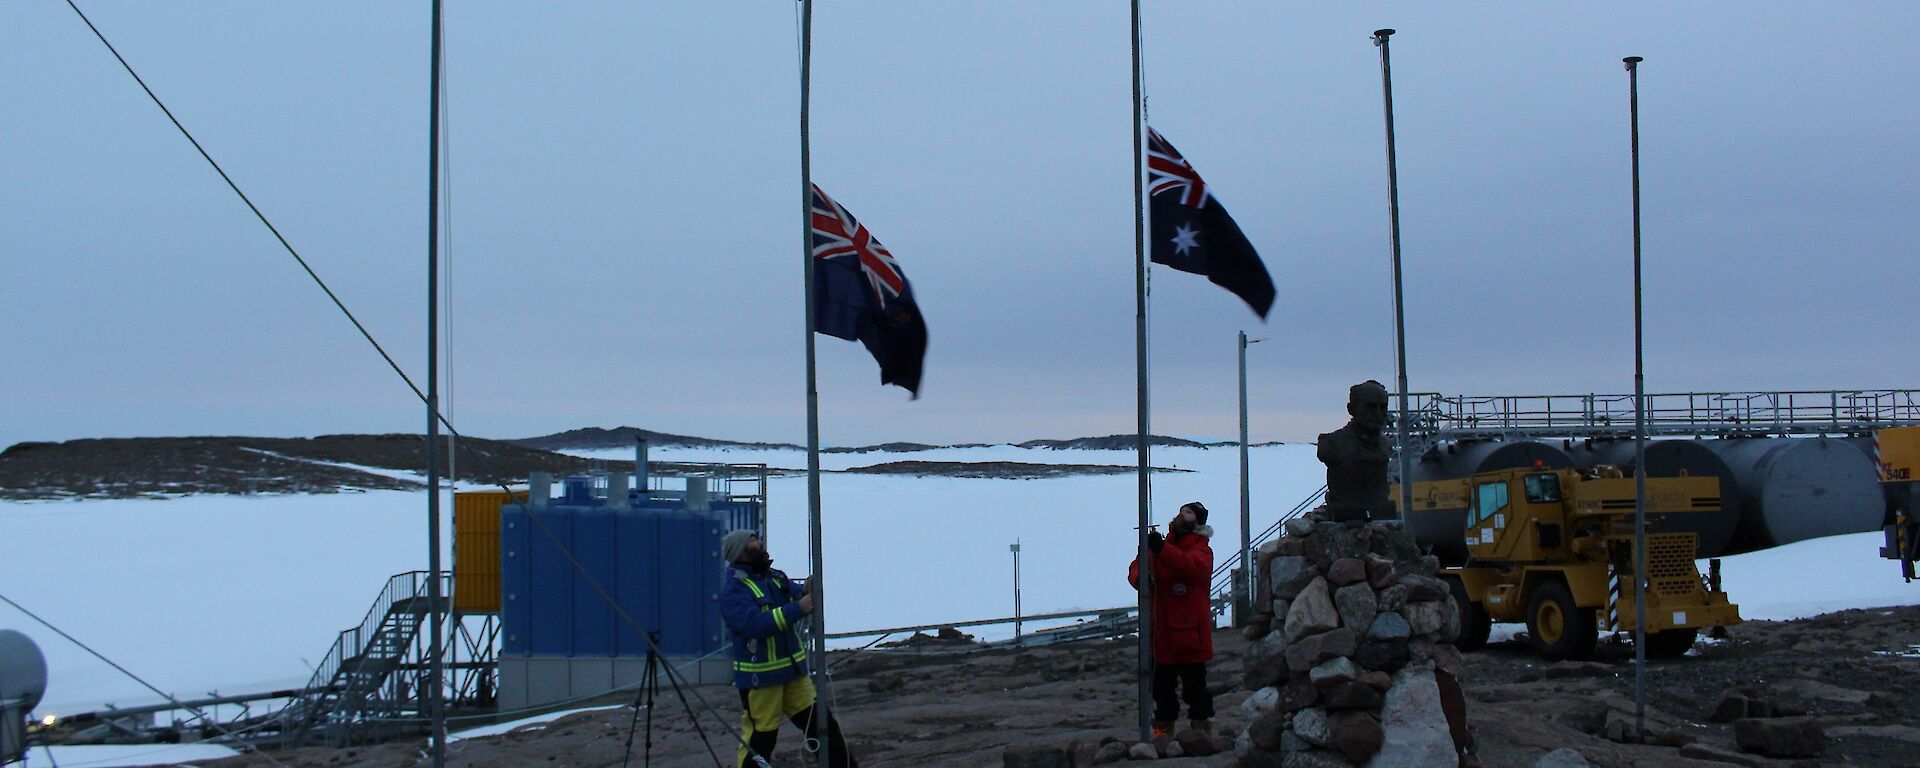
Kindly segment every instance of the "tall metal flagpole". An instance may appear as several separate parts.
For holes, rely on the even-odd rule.
[[[1402,291],[1401,244],[1398,209],[1397,172],[1389,44],[1389,37],[1396,31],[1389,28],[1376,30],[1372,38],[1380,53],[1385,121],[1389,193],[1390,234],[1394,307],[1396,368],[1396,380],[1398,395],[1398,410],[1395,433],[1395,451],[1397,455],[1400,496],[1396,517],[1404,518],[1412,507],[1411,458],[1407,449],[1407,439],[1409,430],[1404,317]]]
[[[431,0],[430,115],[427,308],[428,330],[426,463],[427,467],[429,550],[430,659],[428,681],[428,706],[431,722],[431,748],[432,766],[442,768],[445,764],[446,738],[444,703],[443,617],[444,601],[441,579],[440,532],[440,473],[438,464],[439,413],[438,366],[438,267],[440,91],[441,84],[442,0]]]
[[[805,361],[807,424],[807,458],[810,576],[807,584],[814,602],[810,622],[811,672],[816,692],[814,715],[823,723],[831,722],[828,689],[825,625],[819,446],[819,409],[816,372],[815,265],[811,240],[813,198],[810,162],[810,72],[812,0],[800,0],[801,11],[800,68],[800,141],[803,254],[805,267],[805,301],[806,321]],[[828,765],[830,746],[822,728],[822,737],[817,740],[816,764],[822,768]]]
[[[1142,33],[1140,1],[1131,0],[1134,189],[1135,217],[1136,324],[1138,499],[1137,556],[1138,565],[1137,594],[1139,625],[1138,671],[1139,701],[1139,728],[1141,741],[1151,741],[1151,680],[1153,667],[1151,629],[1151,553],[1147,544],[1150,521],[1151,490],[1150,469],[1150,407],[1148,361],[1148,265],[1146,245],[1147,228],[1144,177],[1144,155],[1145,131],[1143,81],[1141,66]]]
[[[1630,83],[1630,126],[1632,170],[1634,332],[1635,360],[1635,485],[1636,497],[1634,574],[1636,627],[1635,632],[1635,686],[1636,738],[1644,740],[1646,699],[1645,683],[1646,665],[1646,527],[1645,398],[1642,333],[1641,246],[1641,208],[1638,139],[1637,66],[1644,58],[1630,55],[1623,59]]]
[[[1239,586],[1243,592],[1239,602],[1241,613],[1239,619],[1243,624],[1252,613],[1251,603],[1254,593],[1254,571],[1251,558],[1249,440],[1249,430],[1246,353],[1249,345],[1261,340],[1249,340],[1244,331],[1238,333],[1239,431],[1241,556],[1240,560],[1242,575]]]

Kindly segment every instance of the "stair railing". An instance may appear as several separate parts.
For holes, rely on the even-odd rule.
[[[1280,517],[1260,534],[1250,540],[1250,547],[1255,549],[1270,540],[1279,532],[1286,521],[1301,516],[1321,503],[1325,497],[1327,488],[1323,485]],[[1215,596],[1230,594],[1232,583],[1232,571],[1240,565],[1241,554],[1236,547],[1233,555],[1214,569],[1211,592]]]
[[[340,632],[321,664],[317,666],[307,687],[308,693],[283,710],[282,720],[296,720],[301,722],[286,722],[282,727],[287,730],[303,730],[319,716],[327,714],[320,706],[339,693],[337,681],[343,669],[349,661],[364,654],[395,603],[421,596],[427,592],[429,573],[423,569],[392,575],[360,624]]]

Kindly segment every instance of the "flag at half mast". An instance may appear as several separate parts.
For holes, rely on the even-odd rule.
[[[909,283],[890,252],[854,216],[816,185],[812,186],[811,244],[814,261],[815,331],[837,337],[862,342],[880,365],[882,383],[901,386],[917,397],[928,336]]]
[[[1257,252],[1197,172],[1163,136],[1149,128],[1148,166],[1149,172],[1150,260],[1182,271],[1207,276],[1212,282],[1241,297],[1264,321],[1275,298],[1275,287]]]

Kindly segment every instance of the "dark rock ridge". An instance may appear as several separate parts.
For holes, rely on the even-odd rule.
[[[908,460],[850,468],[844,472],[858,474],[897,474],[970,478],[1015,479],[1038,479],[1073,476],[1130,474],[1137,471],[1137,466],[1113,465],[1029,463],[1021,462],[941,462]],[[1192,470],[1155,467],[1154,472],[1188,472]]]
[[[1137,447],[1139,435],[1135,434],[1120,434],[1098,437],[1085,437],[1065,439],[1037,439],[1013,444],[1017,447],[1033,449],[1068,450],[1131,450]],[[1191,447],[1204,448],[1236,445],[1232,441],[1204,442],[1153,434],[1148,441],[1151,446],[1162,447]]]
[[[951,445],[935,445],[911,442],[889,442],[879,444],[854,447],[837,447],[823,448],[822,453],[839,454],[860,454],[877,452],[892,453],[907,453],[946,449],[960,449],[993,447],[993,444],[983,443],[966,443]]]
[[[203,493],[236,494],[331,493],[345,491],[421,488],[424,479],[413,479],[426,465],[424,440],[422,435],[389,434],[381,435],[330,435],[311,438],[203,437],[87,439],[53,443],[19,443],[0,453],[0,500],[163,497]],[[484,483],[522,483],[533,470],[563,474],[584,471],[601,462],[479,438],[462,439],[456,464],[460,480]],[[400,478],[372,470],[408,472]]]
[[[196,494],[303,494],[420,489],[424,484],[425,444],[421,435],[389,434],[385,435],[331,435],[312,438],[213,437],[94,439],[19,443],[0,454],[0,500],[41,500],[95,498],[167,498]],[[464,438],[454,465],[462,482],[521,484],[535,471],[564,475],[608,468],[625,470],[628,462],[585,458],[493,440]],[[839,470],[846,473],[1008,479],[1039,479],[1091,475],[1119,475],[1136,471],[1135,466],[1050,463],[898,461]],[[700,469],[693,464],[655,460],[651,470],[669,476]],[[796,475],[801,469],[768,467],[772,476]],[[1156,472],[1184,472],[1188,470],[1155,467]]]
[[[547,450],[593,450],[615,448],[632,448],[637,438],[645,438],[652,446],[765,450],[804,450],[804,446],[792,443],[740,441],[681,435],[624,426],[610,429],[595,427],[580,428],[542,436],[503,441],[516,445]],[[822,453],[869,453],[873,452],[906,453],[945,449],[983,448],[1004,445],[1033,449],[1066,450],[1132,450],[1138,443],[1134,433],[1061,439],[1038,439],[1017,443],[985,443],[975,442],[944,445],[905,441],[897,441],[859,446],[823,447]],[[1237,446],[1237,441],[1198,441],[1155,434],[1150,441],[1151,446],[1212,448]],[[1253,447],[1267,447],[1285,444],[1280,442],[1253,443]]]
[[[752,442],[715,439],[659,432],[635,427],[624,426],[611,429],[591,427],[570,430],[543,436],[504,441],[515,445],[552,451],[567,449],[584,449],[633,448],[637,439],[645,439],[654,447],[729,448],[777,450],[805,450],[804,446],[786,443]]]

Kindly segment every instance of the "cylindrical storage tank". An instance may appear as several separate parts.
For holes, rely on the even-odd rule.
[[[1732,470],[1718,454],[1692,439],[1648,440],[1646,451],[1649,478],[1716,477],[1720,482],[1721,511],[1717,513],[1691,512],[1653,515],[1648,518],[1649,529],[1658,532],[1692,532],[1698,535],[1698,557],[1715,557],[1730,553],[1740,527],[1742,503],[1738,484]],[[1635,467],[1635,441],[1630,439],[1613,440],[1574,440],[1569,445],[1568,454],[1578,468],[1609,465],[1631,470]]]
[[[1870,462],[1860,450],[1832,438],[1742,438],[1700,442],[1720,457],[1732,471],[1739,488],[1741,523],[1728,554],[1757,550],[1818,537],[1879,530],[1886,505]]]
[[[1456,479],[1483,472],[1526,467],[1567,468],[1573,465],[1567,454],[1555,445],[1534,441],[1483,441],[1453,445],[1423,457],[1413,470],[1415,482]],[[1464,562],[1467,557],[1463,535],[1467,511],[1464,507],[1456,508],[1424,509],[1416,498],[1415,508],[1406,515],[1406,523],[1422,547],[1430,547],[1443,564],[1456,565]]]
[[[1883,501],[1882,526],[1893,525],[1899,510],[1911,508],[1907,500],[1910,496],[1909,483],[1880,483]],[[1876,445],[1877,441],[1875,437],[1870,435],[1837,438],[1860,452],[1866,457],[1870,468],[1874,472],[1877,483],[1880,477],[1880,469],[1878,464],[1881,459]]]

